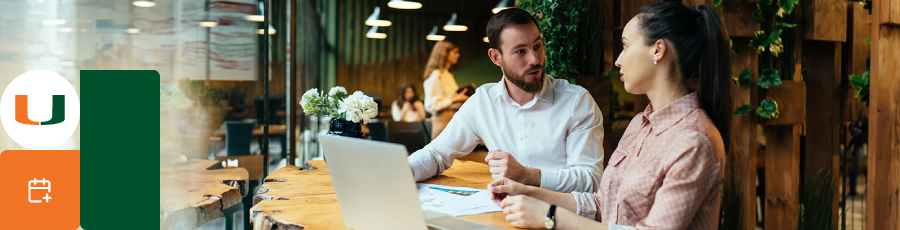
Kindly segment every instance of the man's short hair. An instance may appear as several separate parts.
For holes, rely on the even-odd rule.
[[[492,16],[488,22],[486,29],[486,33],[488,37],[490,47],[502,51],[500,48],[501,43],[500,34],[504,27],[512,24],[519,25],[533,23],[537,26],[537,24],[533,16],[526,11],[519,8],[509,8],[503,10]]]

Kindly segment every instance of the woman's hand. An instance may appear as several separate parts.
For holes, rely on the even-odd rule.
[[[488,190],[494,202],[499,203],[509,196],[522,195],[529,195],[532,187],[522,184],[505,177],[502,177],[488,184]]]
[[[465,94],[468,90],[468,88],[464,88],[461,92],[452,98],[452,102],[464,102],[470,97]]]
[[[501,206],[508,222],[514,227],[521,228],[544,228],[543,221],[546,215],[549,210],[550,204],[532,197],[523,195],[516,195],[502,200]]]
[[[403,104],[402,109],[400,110],[405,110],[403,111],[414,109],[414,107],[409,101],[405,101]]]

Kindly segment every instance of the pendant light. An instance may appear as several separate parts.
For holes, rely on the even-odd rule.
[[[446,31],[465,31],[468,29],[467,26],[459,24],[458,23],[457,13],[453,13],[451,16],[450,20],[444,25],[443,29]]]
[[[389,26],[392,24],[387,18],[386,14],[382,14],[380,11],[380,7],[376,6],[373,13],[366,19],[365,24],[371,26],[375,26],[384,27]]]
[[[492,10],[493,13],[496,14],[505,9],[512,8],[516,8],[515,3],[515,1],[506,0],[502,0],[498,2],[498,4]]]
[[[444,40],[446,36],[439,33],[439,29],[437,25],[435,25],[431,31],[426,37],[427,40],[436,41],[440,41]]]
[[[390,8],[401,9],[418,9],[422,7],[422,4],[418,2],[413,1],[397,0],[392,0],[387,4]]]
[[[387,36],[385,32],[384,34],[384,30],[383,27],[375,26],[374,26],[366,33],[366,37],[368,38],[375,39],[385,39]]]

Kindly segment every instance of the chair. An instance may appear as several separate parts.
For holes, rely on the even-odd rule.
[[[226,121],[225,123],[227,132],[226,139],[227,156],[232,156],[251,155],[250,146],[252,139],[252,134],[254,127],[254,123],[239,121]]]
[[[431,141],[430,134],[426,131],[425,122],[401,122],[389,121],[387,124],[389,142],[394,143],[402,144],[406,146],[408,152],[412,152],[421,149]]]
[[[268,106],[269,113],[269,118],[268,123],[271,125],[282,124],[281,119],[277,116],[277,112],[284,104],[284,99],[279,96],[269,96],[269,108]],[[257,117],[257,124],[264,125],[263,119],[265,110],[262,110],[264,103],[264,99],[260,96],[254,100],[254,105],[256,109]]]
[[[372,140],[381,141],[385,141],[385,142],[389,141],[388,136],[388,132],[386,126],[386,124],[381,122],[373,122],[368,124],[367,125],[367,126],[369,130],[369,138]]]

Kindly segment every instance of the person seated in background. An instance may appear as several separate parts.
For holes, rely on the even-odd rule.
[[[598,191],[603,157],[603,141],[602,114],[597,104],[586,89],[563,80],[546,76],[544,69],[544,43],[534,18],[522,9],[513,8],[504,10],[492,16],[487,25],[490,47],[488,54],[494,64],[500,67],[504,76],[498,83],[484,84],[464,103],[440,135],[433,141],[407,158],[417,181],[422,181],[441,173],[453,165],[454,159],[470,154],[477,145],[483,143],[490,151],[485,160],[490,166],[490,171],[495,179],[506,177],[522,183],[560,192],[589,192]]]
[[[424,120],[426,115],[423,102],[419,101],[417,95],[414,85],[408,82],[404,82],[401,87],[397,99],[392,104],[391,113],[394,121],[403,122],[416,122]]]

